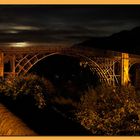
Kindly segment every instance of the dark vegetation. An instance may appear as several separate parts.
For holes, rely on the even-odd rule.
[[[75,121],[75,122],[62,113],[56,105],[57,105],[54,98],[55,94],[56,94],[53,86],[51,82],[43,78],[38,77],[40,76],[30,74],[26,76],[12,77],[7,78],[6,81],[1,81],[0,86],[0,102],[6,106],[9,110],[17,116],[33,130],[39,135],[90,135],[91,133],[85,129],[85,128]]]
[[[89,87],[88,90],[82,92],[80,97],[80,101],[74,100],[71,98],[64,97],[59,95],[54,89],[55,89],[50,81],[35,75],[30,75],[25,76],[21,76],[13,78],[11,77],[5,81],[1,81],[0,86],[0,101],[10,109],[15,115],[19,117],[33,130],[40,135],[114,135],[140,135],[140,131],[139,112],[137,96],[134,87],[130,86],[124,87],[116,87],[100,86],[95,88]]]
[[[76,117],[81,124],[82,125],[96,135],[109,135],[113,136],[118,135],[139,135],[140,133],[140,124],[138,114],[139,109],[138,106],[138,102],[134,87],[129,86],[125,87],[118,87],[114,88],[112,87],[108,87],[104,86],[106,87],[99,87],[96,89],[89,89],[86,94],[81,97],[81,101],[78,106],[78,110],[76,114]]]
[[[27,75],[29,76],[24,76],[14,77],[16,78],[10,77],[5,80],[7,81],[2,81],[0,85],[1,87],[1,99],[0,97],[1,103],[2,103],[17,116],[21,118],[22,118],[23,122],[27,123],[32,129],[34,128],[37,133],[41,133],[39,132],[38,131],[37,126],[40,127],[41,123],[37,120],[41,120],[41,118],[39,118],[42,112],[43,108],[45,108],[47,104],[48,92],[52,93],[49,91],[51,88],[51,83],[48,81],[35,75]]]

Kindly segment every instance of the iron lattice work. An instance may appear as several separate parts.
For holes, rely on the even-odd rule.
[[[124,72],[123,59],[122,55],[123,53],[114,52],[110,51],[94,49],[88,49],[82,48],[68,47],[58,46],[54,47],[50,46],[52,47],[37,47],[17,48],[4,48],[1,52],[3,55],[4,62],[2,63],[1,64],[1,69],[4,69],[4,76],[7,75],[15,75],[26,74],[35,64],[49,56],[57,54],[66,55],[73,57],[77,57],[82,65],[88,65],[90,69],[93,73],[93,75],[96,71],[101,82],[103,82],[113,86],[121,84],[123,80],[122,77],[127,75],[122,73],[124,73]],[[129,69],[134,64],[138,62],[140,63],[140,57],[132,55],[129,54],[129,60],[124,59],[128,62],[129,61]],[[9,71],[6,71],[6,65],[8,65],[9,63]]]
[[[108,82],[106,75],[104,74],[102,69],[101,68],[96,62],[89,58],[85,56],[83,56],[79,54],[66,53],[64,54],[61,52],[57,52],[55,53],[39,53],[31,54],[27,54],[17,57],[15,67],[15,71],[16,75],[25,74],[37,63],[47,57],[57,54],[61,54],[70,56],[74,57],[78,57],[80,62],[83,62],[81,63],[89,65],[90,68],[92,72],[96,71],[98,74],[100,78],[100,81],[103,82]]]
[[[121,84],[121,78],[120,80],[121,76],[121,69],[117,67],[120,67],[121,62],[121,58],[120,57],[112,58],[98,57],[94,57],[93,59],[99,66],[102,70],[102,72],[105,76],[106,75],[107,80],[109,84],[110,85],[114,85],[112,86],[119,85]],[[118,73],[117,71],[116,73],[116,69],[119,69]],[[118,62],[119,66],[115,64],[117,64]]]
[[[111,85],[120,84],[119,81],[120,75],[115,75],[114,68],[115,70],[115,62],[119,61],[121,60],[102,57],[88,57],[83,54],[80,53],[74,50],[72,51],[60,50],[62,51],[56,52],[38,52],[28,53],[24,53],[13,55],[5,55],[5,63],[9,60],[12,65],[12,72],[8,74],[19,75],[28,73],[29,70],[37,63],[47,57],[57,54],[61,54],[79,58],[79,63],[81,63],[84,65],[88,65],[90,69],[93,73],[97,72],[99,79],[101,83],[105,83]]]

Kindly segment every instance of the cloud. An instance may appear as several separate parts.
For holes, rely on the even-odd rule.
[[[30,30],[39,30],[39,28],[38,27],[30,26],[21,25],[19,26],[12,26],[11,28],[14,30],[21,30],[25,31]]]
[[[140,25],[140,17],[139,19],[140,11],[140,6],[123,6],[91,5],[85,5],[81,6],[67,5],[63,6],[47,5],[42,6],[38,5],[30,6],[32,5],[22,5],[4,6],[0,5],[0,42],[9,41],[32,41],[39,42],[44,41],[42,42],[53,41],[64,41],[83,40],[89,37],[96,36],[108,36],[114,33],[118,32],[122,30],[130,30],[136,26]]]

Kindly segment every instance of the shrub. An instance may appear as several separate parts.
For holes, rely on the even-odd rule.
[[[135,90],[134,88],[129,86],[130,87],[115,87],[117,88],[109,87],[99,87],[95,89],[89,88],[89,90],[81,97],[81,101],[78,105],[78,110],[75,114],[77,119],[86,129],[91,130],[93,134],[98,135],[119,135],[123,132],[130,132],[132,133],[130,134],[135,136],[135,132],[140,129],[139,128],[140,126],[138,120],[139,120],[138,115],[138,109],[136,99]],[[126,135],[130,135],[129,133]]]
[[[6,96],[8,96],[14,100],[21,100],[27,96],[33,100],[35,104],[38,108],[42,108],[46,106],[46,102],[50,92],[52,91],[53,87],[51,83],[47,80],[36,75],[28,74],[30,75],[24,76],[8,77],[5,82],[1,82],[0,86],[2,87],[0,92],[4,94]]]

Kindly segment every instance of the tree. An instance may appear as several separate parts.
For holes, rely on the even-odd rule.
[[[0,87],[1,85],[1,90],[0,92],[4,94],[4,95],[9,97],[13,99],[14,100],[23,100],[25,98],[30,98],[38,108],[42,108],[46,106],[49,96],[53,90],[54,89],[53,86],[50,81],[49,81],[44,78],[42,78],[36,75],[28,74],[30,75],[23,76],[9,77],[3,82],[1,82]]]
[[[98,135],[119,135],[123,134],[128,135],[137,135],[135,131],[139,131],[140,125],[138,121],[139,120],[138,115],[138,110],[136,97],[134,88],[129,86],[130,87],[114,87],[116,88],[110,87],[103,87],[101,86],[95,89],[89,88],[85,95],[82,96],[81,99],[80,103],[78,105],[78,110],[76,113],[76,117],[79,122],[87,129],[91,131],[92,131],[93,134]]]

